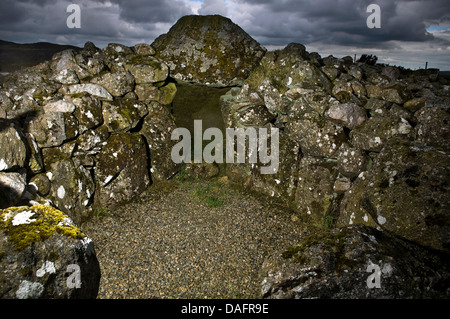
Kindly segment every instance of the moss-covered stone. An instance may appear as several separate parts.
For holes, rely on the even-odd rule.
[[[202,16],[193,15],[180,18],[167,34],[162,35],[155,40],[152,45],[157,51],[156,56],[169,64],[172,76],[180,80],[190,81],[203,84],[222,86],[227,86],[238,83],[247,77],[251,69],[255,67],[266,51],[254,40],[239,27],[226,18],[218,15]]]
[[[17,250],[22,250],[35,242],[39,242],[48,239],[55,233],[61,234],[76,239],[83,239],[85,236],[70,220],[65,214],[58,210],[48,206],[42,205],[35,205],[31,207],[11,207],[6,209],[0,210],[0,228],[8,236],[8,240],[12,243]]]
[[[140,84],[162,82],[166,80],[169,74],[169,69],[167,65],[162,61],[152,56],[147,56],[136,55],[128,57],[125,66],[126,68],[134,77],[136,84]]]

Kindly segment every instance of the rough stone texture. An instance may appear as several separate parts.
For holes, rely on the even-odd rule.
[[[27,146],[26,141],[21,132],[21,131],[16,128],[15,124],[6,120],[0,119],[0,146],[1,144],[0,153],[0,171],[4,171],[10,169],[24,167],[27,159]]]
[[[154,57],[155,50],[148,44],[139,44],[131,48],[115,43],[110,44],[103,50],[97,48],[91,43],[87,43],[79,52],[68,50],[55,54],[51,60],[30,68],[12,73],[2,79],[0,94],[0,141],[4,146],[0,152],[0,171],[3,175],[1,203],[4,207],[16,204],[31,205],[36,202],[49,203],[67,214],[78,224],[90,217],[93,211],[124,201],[128,201],[142,192],[152,181],[156,182],[173,176],[179,168],[170,161],[170,133],[175,128],[173,119],[166,107],[154,112],[150,121],[148,106],[155,101],[170,106],[177,90],[174,81],[169,78],[169,69],[164,62]],[[113,162],[114,168],[108,166],[108,158],[120,153],[123,149],[124,154],[118,156],[121,160]],[[154,151],[150,151],[146,138],[153,143]],[[102,183],[110,176],[103,174],[111,174],[112,178],[106,186]],[[117,136],[124,137],[121,145]],[[150,178],[153,169],[155,176]]]
[[[94,243],[74,225],[70,219],[61,212],[45,205],[36,205],[31,207],[11,207],[0,211],[0,274],[0,298],[5,299],[77,299],[96,298],[99,290],[100,275],[100,268],[94,248]]]
[[[176,142],[171,139],[172,132],[176,127],[175,122],[167,107],[156,102],[151,102],[149,105],[149,113],[144,120],[141,132],[148,146],[150,156],[149,176],[151,176],[152,182],[156,182],[166,180],[173,176],[178,172],[180,165],[173,162],[172,160],[171,153],[172,149]]]
[[[102,86],[96,84],[92,84],[88,83],[89,84],[79,84],[68,86],[66,89],[68,94],[72,94],[75,95],[81,93],[88,93],[101,99],[108,101],[112,101],[113,99],[112,95]]]
[[[391,139],[374,162],[373,168],[367,173],[360,176],[361,181],[352,187],[352,195],[346,201],[346,210],[341,212],[338,223],[340,225],[345,225],[349,223],[370,223],[374,222],[381,227],[409,240],[437,249],[448,250],[450,238],[450,225],[448,187],[450,160],[446,154],[429,147],[399,139]]]
[[[146,146],[143,139],[140,135],[129,133],[118,133],[113,135],[107,140],[106,144],[96,158],[98,162],[95,171],[97,186],[97,200],[106,207],[111,208],[120,203],[128,201],[143,192],[149,185],[149,175]]]
[[[129,72],[133,75],[136,83],[139,84],[151,83],[162,82],[168,77],[169,73],[169,69],[167,65],[163,62],[151,56],[133,56],[127,62],[126,67]]]
[[[338,157],[337,161],[339,173],[343,175],[352,179],[356,178],[361,172],[366,170],[366,166],[368,161],[367,157],[361,149],[351,147],[348,143],[343,143],[338,151],[337,157]]]
[[[343,104],[336,104],[331,106],[325,114],[326,118],[336,122],[344,125],[350,129],[353,129],[364,123],[367,118],[366,111],[361,107],[353,103],[347,103]]]
[[[415,118],[417,119],[417,124],[414,129],[414,133],[416,140],[427,145],[432,146],[439,150],[449,153],[450,151],[450,115],[448,111],[438,107],[430,108],[427,107],[422,109],[415,114]]]
[[[105,88],[109,93],[115,97],[119,97],[123,96],[127,93],[133,91],[134,87],[134,83],[135,79],[129,72],[123,72],[119,71],[114,73],[106,73],[98,78],[91,80],[92,83],[98,84]]]
[[[280,148],[287,144],[292,151],[280,152],[280,158],[287,166],[281,166],[276,176],[264,175],[249,165],[227,165],[227,176],[232,180],[278,198],[297,211],[300,216],[312,224],[329,227],[342,227],[359,224],[375,227],[429,248],[449,251],[448,236],[450,222],[448,188],[449,173],[448,152],[448,102],[444,86],[447,80],[442,78],[439,83],[416,72],[359,63],[353,64],[352,60],[329,57],[323,59],[303,53],[302,46],[291,45],[280,51],[268,52],[261,61],[260,66],[253,70],[240,89],[234,88],[221,98],[222,114],[227,127],[264,127],[268,121],[280,130]],[[267,110],[272,118],[256,112],[254,117],[245,117],[245,110]],[[273,180],[279,181],[286,191],[279,191]]]
[[[429,251],[421,246],[401,239],[386,232],[380,232],[373,228],[365,226],[351,226],[306,237],[296,245],[274,254],[265,260],[262,272],[267,275],[262,283],[262,295],[266,298],[282,299],[287,298],[359,299],[450,298],[450,292],[448,284],[450,279],[449,254]],[[374,287],[377,282],[376,275],[379,275],[379,288]]]
[[[333,209],[335,198],[333,187],[337,171],[336,172],[335,163],[327,163],[319,159],[311,157],[304,157],[300,163],[298,174],[298,178],[294,202],[303,215],[310,215],[316,220],[322,220],[326,215],[330,215]]]
[[[155,40],[152,45],[157,51],[156,56],[168,63],[173,77],[180,80],[219,86],[229,86],[244,80],[249,74],[252,69],[256,67],[266,50],[261,46],[238,26],[229,19],[218,15],[210,16],[195,16],[181,17],[167,34],[162,35]]]
[[[407,136],[411,134],[412,128],[407,120],[400,118],[387,115],[385,116],[375,116],[370,118],[364,123],[361,126],[350,132],[351,143],[356,147],[366,151],[370,151],[379,152],[388,140],[395,136]]]
[[[304,155],[331,158],[336,158],[338,149],[345,138],[343,127],[337,124],[327,121],[316,113],[306,113],[302,119],[290,122],[286,125],[286,129],[290,137],[298,142]]]
[[[58,160],[48,165],[47,174],[51,183],[51,189],[48,198],[62,211],[69,215],[78,226],[89,217],[90,210],[86,208],[92,203],[95,187],[89,172],[82,166],[76,166],[72,159],[61,159],[63,156],[56,154],[55,160]]]
[[[35,119],[31,120],[30,125],[30,130],[33,134],[40,148],[53,147],[61,146],[64,142],[77,136],[79,132],[78,129],[78,119],[70,112],[50,112],[41,114]]]
[[[108,131],[113,133],[123,131],[128,131],[134,128],[139,122],[148,112],[146,104],[142,102],[135,100],[121,99],[117,99],[113,102],[107,102],[103,103],[103,118]]]

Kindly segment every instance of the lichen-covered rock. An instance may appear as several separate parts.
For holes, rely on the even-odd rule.
[[[406,119],[395,117],[388,113],[384,116],[374,116],[370,118],[357,128],[350,132],[351,143],[356,147],[366,151],[370,151],[379,152],[388,140],[396,136],[402,136],[407,137],[411,135],[412,131],[412,127]]]
[[[146,56],[152,56],[156,54],[156,52],[154,48],[150,45],[145,43],[139,43],[134,46],[133,49],[136,54]]]
[[[98,84],[105,88],[109,93],[115,97],[119,97],[123,96],[127,93],[133,91],[135,78],[128,72],[119,71],[114,73],[106,73],[97,78],[92,79],[90,83]]]
[[[134,128],[147,113],[148,115],[148,110],[146,104],[140,101],[128,99],[117,99],[112,102],[104,102],[102,109],[103,113],[103,117],[106,126],[110,132],[114,132],[127,131]]]
[[[82,93],[81,96],[67,96],[64,98],[71,102],[76,106],[74,114],[78,121],[79,125],[78,125],[80,133],[83,133],[88,130],[93,129],[97,127],[103,123],[102,102],[98,99],[91,95],[87,93]]]
[[[435,249],[448,250],[450,246],[450,222],[448,188],[450,157],[446,154],[426,146],[399,139],[390,139],[376,159],[371,170],[361,176],[361,182],[354,186],[346,204],[347,212],[341,215],[339,224],[370,222],[368,216],[380,227],[407,239]],[[352,214],[354,218],[349,218],[348,214]]]
[[[79,83],[79,79],[76,72],[78,67],[75,60],[75,52],[72,50],[65,50],[54,55],[51,62],[51,68],[54,72],[52,76],[52,80],[59,83],[68,85],[71,84],[75,84]]]
[[[299,165],[299,159],[301,155],[300,147],[296,141],[291,139],[282,132],[279,133],[278,164],[276,167],[273,162],[277,160],[272,158],[271,163],[261,163],[260,158],[256,164],[249,164],[252,173],[251,184],[253,188],[271,197],[280,198],[290,201],[294,199],[297,174]],[[273,155],[275,150],[271,149],[272,144],[271,139],[268,139],[267,144],[267,154]],[[276,172],[273,171],[268,174],[261,174],[263,167],[271,167],[273,169],[277,168]],[[266,124],[266,128],[270,129],[273,127]]]
[[[126,69],[132,74],[135,80],[136,84],[142,84],[151,83],[162,82],[166,80],[169,74],[169,69],[167,65],[162,61],[154,57],[150,56],[132,56],[125,64]]]
[[[275,252],[264,261],[262,272],[264,277],[261,293],[264,298],[282,299],[291,298],[298,299],[302,298],[341,299],[390,299],[419,298],[449,298],[450,294],[447,283],[450,279],[449,255],[430,250],[410,242],[401,239],[387,232],[380,232],[373,228],[361,225],[335,229],[329,232],[325,232],[308,236],[297,244],[280,252]]]
[[[335,122],[343,125],[349,128],[349,129],[353,129],[357,127],[366,121],[367,115],[365,109],[359,106],[354,103],[346,103],[344,104],[335,104],[331,105],[329,109],[325,113],[325,117]]]
[[[148,187],[150,182],[149,175],[149,166],[146,146],[143,138],[140,134],[122,133],[113,134],[106,142],[101,151],[96,157],[97,165],[95,169],[95,174],[97,186],[96,196],[97,202],[105,207],[111,208],[121,203],[129,201],[143,192]]]
[[[0,146],[1,144],[0,153],[0,171],[2,171],[24,167],[27,159],[27,147],[26,140],[22,133],[20,129],[17,128],[15,124],[11,122],[6,120],[0,119]]]
[[[290,122],[286,124],[286,132],[291,139],[298,141],[299,144],[304,155],[330,158],[336,158],[339,147],[346,139],[343,127],[337,124],[327,121],[316,113],[306,113],[301,119]]]
[[[178,142],[171,139],[172,132],[176,127],[174,119],[167,107],[157,102],[151,102],[148,106],[149,110],[149,114],[145,117],[141,131],[141,133],[145,138],[149,149],[150,165],[150,174],[152,182],[156,182],[166,180],[174,175],[179,170],[180,165],[173,162],[171,155],[172,148]]]
[[[78,228],[74,225],[70,218],[54,208],[42,205],[37,205],[30,207],[11,207],[0,211],[0,274],[0,299],[53,299],[96,298],[98,293],[100,278],[100,267],[95,252],[93,242]]]
[[[94,84],[89,83],[85,84],[77,84],[66,87],[64,91],[68,94],[76,95],[82,93],[87,93],[103,100],[110,101],[114,100],[113,99],[112,95],[103,87],[97,84]]]
[[[230,86],[244,80],[249,75],[250,71],[258,65],[266,50],[239,27],[227,18],[218,15],[210,16],[200,16],[194,15],[181,17],[167,34],[162,35],[155,40],[152,45],[157,51],[156,56],[168,63],[173,77],[180,80],[219,86]]]
[[[337,158],[337,165],[339,171],[342,175],[353,179],[358,176],[361,172],[366,170],[366,165],[368,161],[367,157],[364,152],[357,148],[352,147],[347,143],[343,143],[338,151]]]
[[[45,196],[49,194],[51,189],[51,183],[46,174],[42,173],[36,175],[31,178],[29,184],[33,186],[34,187],[34,191],[40,196]]]
[[[80,136],[75,140],[76,148],[73,154],[74,156],[95,155],[100,152],[104,144],[110,135],[108,129],[104,124],[94,129],[91,129],[87,131]]]
[[[30,121],[30,131],[32,132],[37,143],[41,148],[48,147],[53,147],[62,145],[66,141],[79,135],[78,120],[71,112],[61,112],[49,111],[51,112],[44,113],[35,118]]]
[[[450,152],[450,115],[448,111],[438,107],[431,107],[433,108],[426,107],[415,113],[415,117],[417,121],[417,125],[414,129],[414,135],[416,140],[429,146],[431,146],[448,153]]]
[[[381,94],[382,99],[386,100],[386,101],[402,105],[404,103],[412,98],[412,94],[411,93],[408,89],[401,85],[397,83],[394,83],[383,87]]]
[[[331,215],[334,208],[335,198],[333,186],[337,175],[336,164],[333,162],[328,162],[311,157],[304,157],[301,161],[298,170],[298,177],[297,186],[295,192],[295,198],[294,203],[304,216],[309,216],[317,221],[321,221],[326,215]]]
[[[90,174],[83,166],[77,166],[71,158],[64,158],[65,154],[58,154],[60,151],[56,149],[51,150],[56,153],[53,157],[53,163],[51,160],[52,155],[46,153],[47,163],[47,176],[51,183],[51,189],[48,198],[53,202],[56,207],[70,216],[75,223],[80,224],[88,218],[90,213],[89,205],[92,203],[95,190],[95,186]]]

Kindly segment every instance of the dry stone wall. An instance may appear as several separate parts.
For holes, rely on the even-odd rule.
[[[0,204],[3,208],[21,204],[48,202],[66,213],[78,224],[87,219],[95,208],[112,208],[137,196],[153,182],[169,178],[177,172],[177,166],[170,159],[171,142],[169,129],[175,126],[170,110],[170,105],[176,93],[175,83],[170,79],[168,66],[162,61],[154,57],[155,51],[149,44],[139,44],[131,48],[118,44],[111,44],[101,51],[90,42],[79,52],[68,50],[55,54],[51,60],[30,68],[10,74],[2,81],[0,93],[0,139],[2,146],[0,153],[0,186],[2,193]]]

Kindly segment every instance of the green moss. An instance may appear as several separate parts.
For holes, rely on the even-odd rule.
[[[75,99],[78,98],[82,98],[88,93],[82,92],[77,93],[69,94],[71,98]]]
[[[312,234],[308,236],[298,245],[293,246],[289,247],[281,254],[284,259],[292,259],[299,262],[303,263],[309,260],[309,256],[305,256],[305,251],[310,247],[316,245],[322,245],[324,250],[329,250],[335,253],[335,255],[339,255],[343,250],[346,240],[347,232],[343,230],[333,234],[329,230],[316,234]]]
[[[224,204],[224,200],[220,198],[221,192],[223,189],[223,185],[212,183],[214,184],[209,184],[196,187],[193,191],[192,194],[201,200],[209,207],[220,207]]]
[[[9,242],[12,243],[17,250],[23,250],[31,244],[35,242],[39,242],[50,238],[55,232],[74,239],[81,239],[86,236],[75,226],[66,224],[63,220],[68,217],[60,211],[48,206],[42,205],[35,205],[31,207],[11,207],[6,209],[0,210],[0,229],[4,230],[9,239]],[[26,211],[31,211],[35,214],[31,216],[32,222],[14,226],[12,223],[15,215]]]
[[[162,69],[162,63],[152,57],[137,55],[135,55],[128,58],[128,60],[129,64],[134,65],[145,65],[153,67],[153,68]]]

